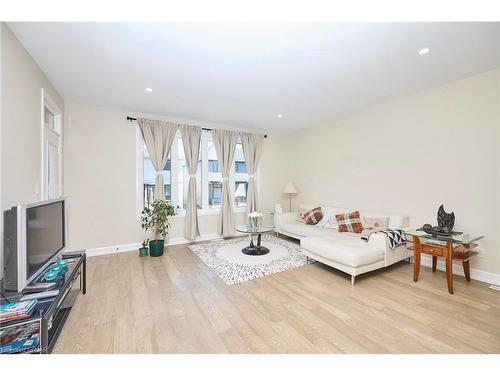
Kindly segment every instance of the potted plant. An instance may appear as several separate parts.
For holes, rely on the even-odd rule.
[[[155,257],[163,255],[165,238],[168,233],[168,229],[170,226],[168,219],[169,216],[175,216],[175,208],[169,203],[163,200],[156,199],[148,206],[143,209],[141,218],[142,228],[146,231],[151,230],[154,239],[149,241],[149,252],[152,257]]]
[[[140,248],[139,249],[139,256],[142,257],[147,256],[148,254],[148,247],[149,239],[145,239],[142,243],[142,247]]]

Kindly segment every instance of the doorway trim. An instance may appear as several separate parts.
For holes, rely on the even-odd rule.
[[[48,200],[48,188],[47,184],[48,176],[48,156],[46,150],[46,144],[50,136],[53,140],[56,136],[58,139],[58,165],[59,171],[58,192],[58,196],[62,196],[63,164],[63,126],[62,119],[63,115],[62,111],[47,91],[42,88],[41,91],[41,111],[40,115],[41,123],[41,173],[40,196],[40,200]],[[45,124],[45,107],[54,115],[54,129],[52,129]]]

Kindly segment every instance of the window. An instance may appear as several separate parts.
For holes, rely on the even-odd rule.
[[[203,131],[202,135],[197,170],[197,206],[201,211],[211,212],[211,210],[218,210],[221,204],[222,194],[222,177],[221,168],[212,139],[211,133]],[[179,131],[173,144],[165,167],[163,171],[165,196],[167,201],[178,208],[179,213],[186,208],[189,176],[184,151],[182,139]],[[138,193],[137,204],[138,212],[142,211],[143,207],[154,201],[154,195],[156,174],[139,130],[137,127],[138,150],[138,171]],[[235,208],[245,207],[247,201],[248,181],[248,175],[241,142],[237,142],[235,155],[229,178],[229,183],[234,199]]]
[[[238,206],[245,206],[246,204],[247,198],[248,182],[246,181],[236,181],[235,184],[235,205]]]
[[[245,173],[247,172],[246,167],[246,163],[243,161],[236,161],[235,164],[235,172],[238,173]]]
[[[236,207],[244,206],[246,205],[248,185],[248,175],[245,161],[243,152],[242,143],[237,143],[235,153],[234,160],[234,202]]]
[[[52,130],[56,130],[55,127],[55,116],[53,112],[48,108],[45,105],[44,110],[44,124]]]
[[[222,187],[222,183],[220,182],[214,181],[210,181],[209,184],[209,208],[218,207],[221,205]]]
[[[156,172],[152,162],[150,158],[145,144],[143,142],[143,193],[144,205],[149,205],[154,200],[154,196],[156,176]],[[163,170],[164,185],[165,199],[170,202],[172,202],[171,175],[171,160],[169,155],[167,162]]]
[[[216,150],[210,135],[207,140],[207,155],[209,167],[208,180],[209,185],[208,192],[208,207],[211,208],[220,207],[221,203],[222,187],[222,176],[219,163],[217,157]]]
[[[219,164],[218,160],[209,160],[208,162],[208,166],[209,172],[211,172],[215,173],[220,172],[219,165]]]

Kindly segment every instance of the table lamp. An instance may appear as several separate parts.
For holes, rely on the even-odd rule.
[[[288,182],[285,187],[283,192],[284,194],[288,194],[289,198],[289,209],[291,213],[292,201],[292,195],[297,193],[297,189],[296,188],[292,182]]]

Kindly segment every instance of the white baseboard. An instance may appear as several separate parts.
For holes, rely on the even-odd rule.
[[[140,242],[136,243],[133,243],[116,245],[96,248],[92,248],[86,249],[86,255],[89,257],[105,255],[113,254],[117,253],[128,252],[136,250],[137,251],[141,247],[141,243]]]
[[[473,268],[470,269],[471,279],[472,279],[487,283],[496,285],[500,285],[500,274],[497,274]],[[462,265],[457,263],[453,263],[452,270],[454,274],[465,277]],[[421,266],[432,268],[432,257],[426,256],[422,254],[421,259]],[[438,259],[437,269],[443,271],[445,270],[445,262]]]
[[[132,243],[109,246],[94,248],[90,248],[86,250],[87,257],[99,256],[104,255],[115,254],[124,252],[137,251],[141,246],[141,242]],[[194,241],[186,239],[182,237],[171,238],[165,245],[166,247],[176,245],[197,242],[205,241],[210,240],[221,239],[223,238],[216,233],[213,233],[200,236]]]

